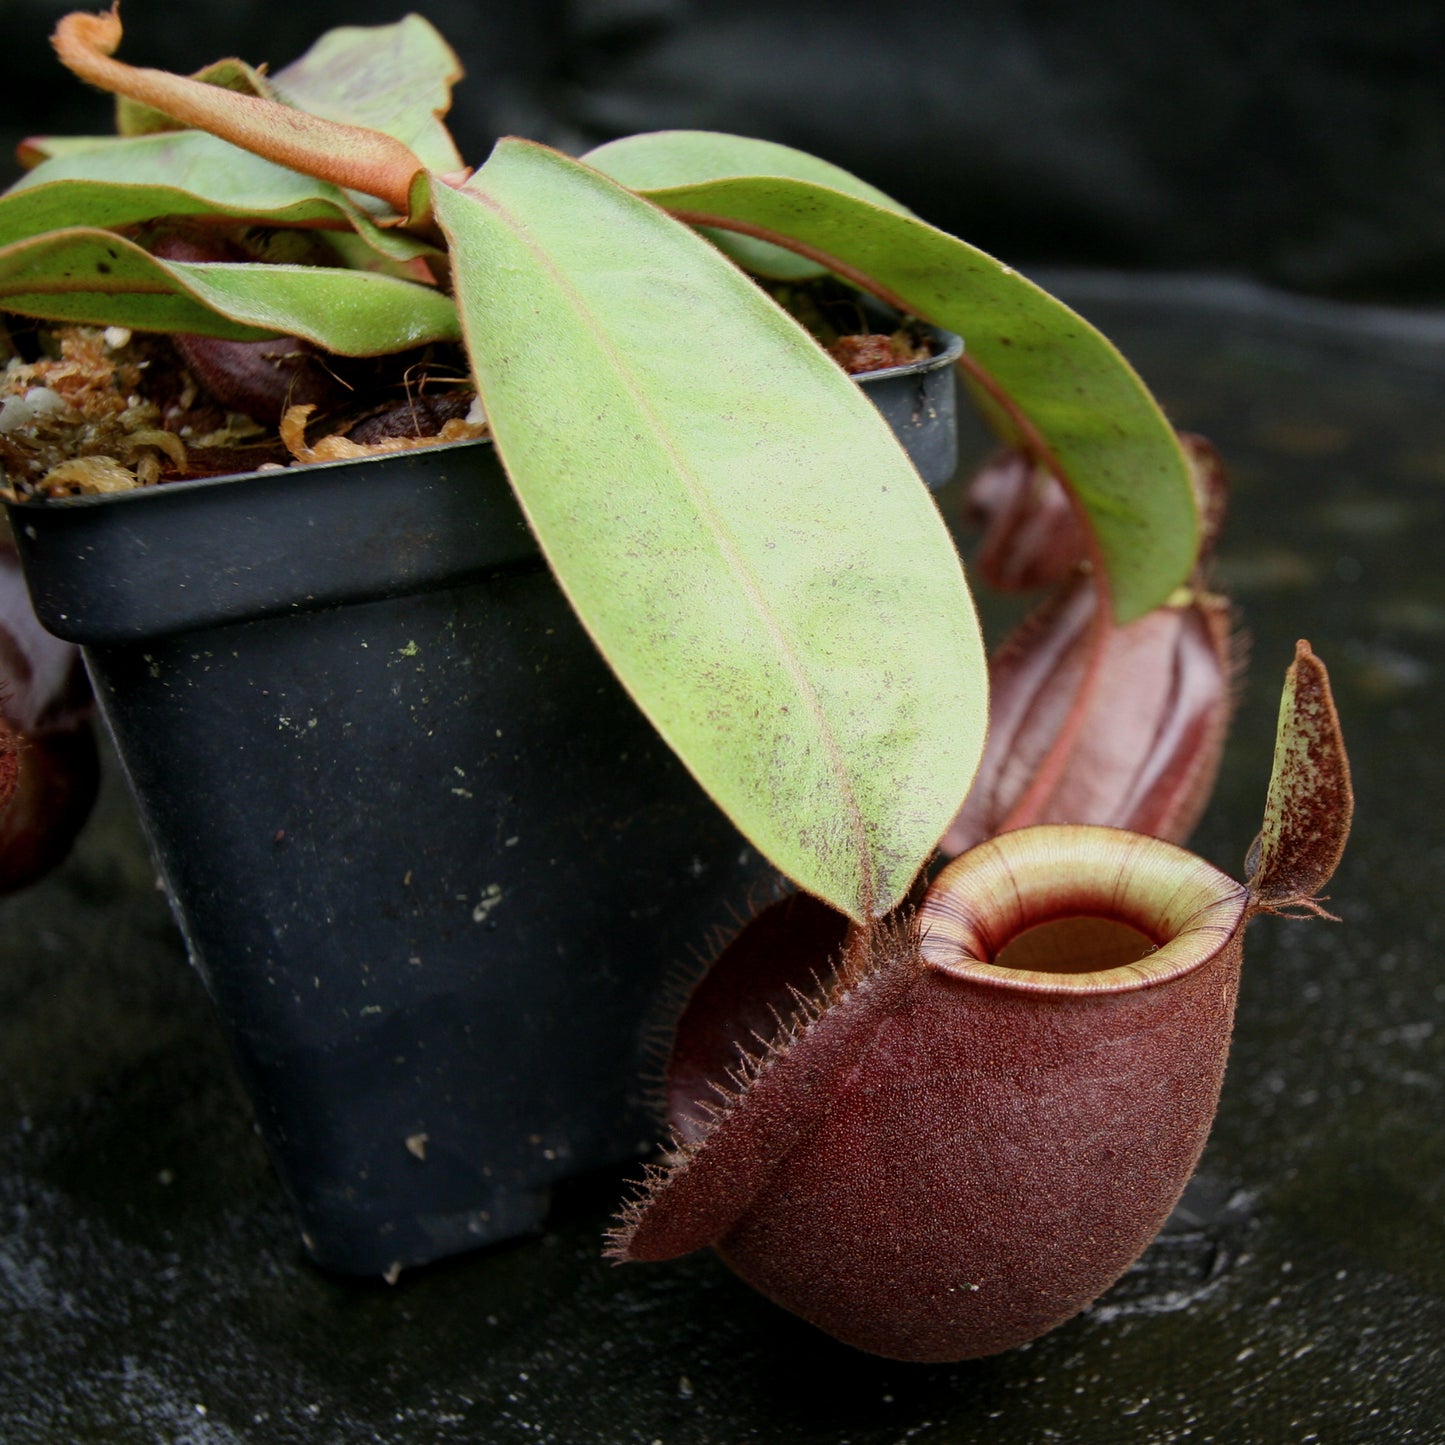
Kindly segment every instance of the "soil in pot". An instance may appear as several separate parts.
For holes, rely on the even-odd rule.
[[[8,317],[9,361],[0,376],[0,468],[15,499],[106,494],[155,484],[372,455],[433,443],[480,438],[487,432],[460,346],[434,345],[387,357],[360,359],[327,356],[292,338],[245,343],[205,337],[147,335],[122,328],[52,327]],[[917,368],[937,353],[939,339],[918,323],[886,317],[839,282],[772,284],[774,298],[801,321],[845,371],[856,377]]]

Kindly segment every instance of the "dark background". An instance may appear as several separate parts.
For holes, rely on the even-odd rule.
[[[1134,0],[894,0],[413,0],[455,46],[468,69],[452,117],[464,155],[478,163],[497,134],[518,133],[575,151],[622,133],[675,126],[730,130],[796,144],[856,171],[935,222],[1013,263],[1228,272],[1319,295],[1392,302],[1445,304],[1445,7],[1433,0],[1262,5],[1252,0],[1144,5]],[[279,68],[331,24],[390,22],[408,8],[406,0],[335,0],[286,6],[271,0],[126,0],[126,59],[186,71],[230,53]],[[109,102],[69,79],[49,54],[46,37],[70,0],[3,0],[4,44],[0,57],[4,156],[25,133],[108,130]]]
[[[538,1445],[900,1445],[1164,1445],[1428,1445],[1445,1440],[1445,1065],[1441,714],[1445,711],[1445,204],[1445,4],[1179,4],[746,0],[421,3],[466,59],[455,130],[472,160],[503,130],[578,148],[613,134],[671,124],[735,129],[816,149],[1013,264],[1116,267],[1068,274],[1060,292],[1122,346],[1180,426],[1211,435],[1227,458],[1235,487],[1219,577],[1243,610],[1254,655],[1215,799],[1194,842],[1210,860],[1236,870],[1260,817],[1281,669],[1303,634],[1332,667],[1360,799],[1350,851],[1331,891],[1342,925],[1261,920],[1251,932],[1232,1060],[1215,1128],[1186,1208],[1121,1283],[1081,1317],[1028,1348],[961,1366],[902,1366],[848,1352],[752,1295],[707,1252],[659,1268],[614,1269],[599,1258],[601,1230],[623,1188],[612,1173],[562,1190],[545,1235],[405,1274],[397,1287],[333,1277],[306,1266],[197,976],[169,919],[117,769],[110,765],[99,811],[65,867],[0,909],[0,1437],[9,1445]],[[331,23],[391,21],[404,4],[126,0],[129,58],[186,71],[229,52],[282,65]],[[106,129],[110,104],[63,75],[45,41],[66,0],[0,0],[0,143],[30,132]],[[1436,308],[1390,313],[1229,283],[1159,280],[1142,269],[1232,274],[1300,291]]]

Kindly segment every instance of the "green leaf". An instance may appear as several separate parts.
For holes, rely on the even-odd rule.
[[[1199,525],[1186,461],[1172,429],[1143,383],[1107,339],[1055,298],[983,252],[905,213],[817,179],[817,161],[783,147],[771,147],[768,173],[740,176],[737,164],[718,164],[719,138],[706,133],[673,132],[669,141],[663,185],[644,188],[644,195],[695,225],[738,225],[765,239],[788,238],[844,278],[874,290],[905,310],[965,337],[967,370],[1041,438],[1086,513],[1104,562],[1117,618],[1127,623],[1162,603],[1193,570]],[[749,142],[738,143],[738,164],[749,154]],[[684,181],[689,152],[696,163],[690,180]]]
[[[102,150],[118,143],[119,138],[113,135],[93,136],[65,136],[38,135],[27,137],[18,144],[16,151],[16,160],[27,170],[55,157],[76,155],[91,151]]]
[[[972,603],[952,544],[934,505],[879,414],[801,328],[703,239],[595,171],[535,144],[506,140],[464,189],[433,185],[436,214],[451,243],[462,325],[496,442],[529,519],[564,591],[620,679],[669,744],[745,834],[797,883],[857,919],[887,909],[902,897],[962,799],[982,749],[987,673]]]
[[[460,169],[463,163],[442,118],[450,108],[452,88],[463,72],[455,54],[431,24],[414,13],[391,25],[338,27],[324,34],[304,55],[269,78],[279,99],[324,119],[376,129],[404,143],[430,170],[445,173]]]
[[[91,138],[87,146],[58,151],[33,169],[0,198],[0,245],[54,230],[78,226],[114,228],[167,217],[214,216],[272,226],[347,226],[355,228],[375,251],[395,261],[426,253],[428,248],[409,236],[377,226],[340,187],[293,172],[201,131],[182,130],[129,138]]]
[[[773,142],[714,132],[690,131],[660,131],[625,137],[600,146],[583,156],[583,160],[633,191],[648,192],[694,183],[701,175],[713,179],[729,176],[790,175],[824,185],[905,215],[912,213],[874,187],[829,162]],[[786,249],[752,237],[713,228],[701,228],[713,243],[752,273],[780,280],[806,280],[827,274],[827,267]]]
[[[113,233],[79,227],[0,247],[0,308],[46,319],[164,331],[186,331],[246,340],[279,333],[306,338],[325,350],[347,355],[372,355],[399,351],[426,341],[459,338],[458,320],[450,299],[435,290],[380,274],[336,268],[161,261]]]

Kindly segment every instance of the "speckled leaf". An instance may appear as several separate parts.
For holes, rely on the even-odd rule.
[[[244,340],[279,333],[304,337],[325,350],[347,355],[371,355],[397,351],[430,340],[458,338],[457,315],[450,299],[433,289],[379,274],[338,268],[217,263],[163,262],[113,233],[78,227],[0,248],[0,308],[41,318],[165,331],[188,331]]]
[[[170,216],[216,216],[274,226],[349,226],[357,230],[374,250],[392,259],[407,259],[430,249],[406,234],[378,227],[343,189],[270,162],[199,130],[181,130],[128,138],[92,138],[88,146],[62,149],[35,167],[0,198],[0,246],[65,227],[119,227]]]
[[[819,179],[816,160],[783,147],[769,147],[766,173],[738,174],[755,152],[739,141],[735,159],[719,160],[720,138],[706,133],[672,132],[665,164],[650,153],[637,174],[662,181],[642,193],[694,225],[734,227],[766,240],[787,238],[813,259],[898,306],[965,337],[965,372],[1046,446],[1086,513],[1105,565],[1116,615],[1126,623],[1163,602],[1191,571],[1197,548],[1197,519],[1186,462],[1170,425],[1143,383],[1105,337],[1056,299],[983,252],[901,211]],[[641,139],[609,148],[603,159],[618,173],[631,170],[624,146],[651,152],[659,143]]]
[[[401,140],[430,169],[444,173],[461,168],[462,161],[441,118],[450,108],[452,87],[462,74],[460,62],[440,34],[422,16],[411,14],[392,24],[368,27],[350,26],[329,30],[300,58],[269,77],[276,97],[312,114],[343,123],[369,127]]]
[[[523,506],[562,587],[616,673],[667,741],[745,834],[799,884],[856,918],[885,910],[902,895],[946,826],[977,765],[986,708],[984,657],[961,567],[936,508],[878,413],[792,319],[692,231],[592,170],[541,146],[507,140],[464,189],[434,186],[435,211],[450,240],[467,343],[498,446]]]
[[[1326,668],[1302,639],[1287,674],[1281,701],[1275,752],[1262,830],[1249,859],[1251,900],[1268,911],[1299,907],[1320,912],[1313,900],[1332,876],[1342,856],[1352,821],[1353,795],[1348,761]]]

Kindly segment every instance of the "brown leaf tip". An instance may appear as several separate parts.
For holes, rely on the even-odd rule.
[[[66,66],[88,80],[85,69],[87,54],[92,52],[105,56],[113,55],[119,46],[123,34],[118,2],[107,11],[98,13],[72,12],[61,18],[52,35],[52,46]]]

